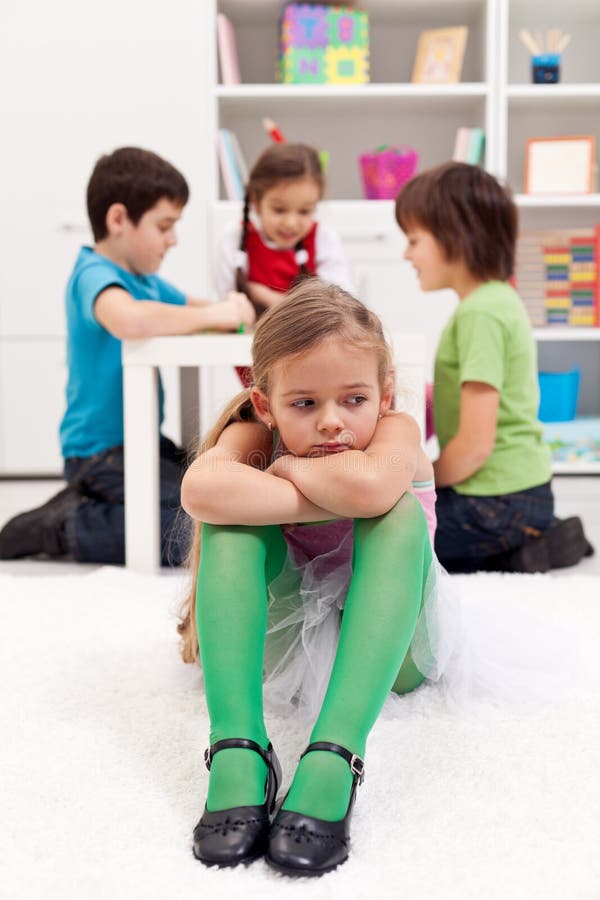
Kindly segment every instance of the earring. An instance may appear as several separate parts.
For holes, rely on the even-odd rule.
[[[384,415],[380,413],[378,416],[378,420],[380,420],[383,416]]]
[[[272,421],[268,421],[267,424],[267,426],[270,432],[272,432],[274,427],[274,423]]]

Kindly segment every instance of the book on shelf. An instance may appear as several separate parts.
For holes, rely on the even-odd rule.
[[[537,327],[553,325],[584,327],[598,327],[600,323],[600,225],[584,229],[541,230],[521,232],[517,241],[514,282],[529,314],[532,326]]]
[[[475,165],[480,165],[483,160],[485,141],[485,132],[479,127],[468,128],[460,126],[457,130],[452,158],[453,161],[464,162]]]
[[[244,200],[245,187],[248,177],[248,169],[237,137],[231,130],[220,128],[217,137],[219,162],[228,200]]]
[[[234,85],[240,83],[240,75],[236,41],[235,33],[233,25],[230,19],[222,13],[218,13],[217,18],[217,41],[221,78],[222,85]]]
[[[229,137],[241,180],[244,188],[248,181],[248,167],[237,136],[234,131],[228,131]]]

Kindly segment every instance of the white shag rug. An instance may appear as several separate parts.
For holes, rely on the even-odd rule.
[[[201,761],[209,727],[199,668],[182,665],[177,650],[174,619],[183,588],[182,575],[140,576],[112,567],[81,574],[40,577],[0,575],[0,670],[2,722],[0,745],[0,897],[4,900],[185,900],[233,898],[402,898],[408,900],[538,900],[589,900],[600,897],[600,698],[592,686],[571,702],[524,710],[488,704],[466,712],[449,708],[437,687],[424,687],[404,699],[400,717],[378,720],[368,744],[366,781],[360,790],[352,824],[353,845],[349,862],[321,879],[289,879],[270,870],[263,861],[229,870],[207,869],[191,857],[191,831],[203,807],[208,775]],[[454,580],[471,597],[500,596],[526,608],[547,609],[555,624],[563,620],[596,642],[600,634],[600,578],[589,576],[566,577],[477,575]],[[307,737],[307,727],[291,719],[271,718],[268,730],[284,767],[286,787]]]

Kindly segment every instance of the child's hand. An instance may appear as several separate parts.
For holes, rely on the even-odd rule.
[[[265,472],[281,478],[282,470],[281,460],[283,459],[283,455],[274,460],[265,470]]]
[[[305,458],[297,456],[291,453],[286,453],[277,457],[266,470],[270,474],[294,482],[294,472],[306,465]]]
[[[267,309],[283,300],[285,293],[274,290],[258,282],[253,281],[249,281],[247,286],[253,301],[265,309]]]
[[[223,323],[223,329],[236,331],[242,323],[246,327],[253,325],[256,320],[256,313],[252,305],[245,294],[235,291],[229,291],[225,298],[218,306]]]

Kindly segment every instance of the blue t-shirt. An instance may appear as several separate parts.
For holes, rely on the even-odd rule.
[[[110,334],[97,320],[94,313],[95,300],[102,291],[111,286],[122,287],[136,300],[154,300],[183,306],[186,301],[185,295],[156,275],[137,275],[127,271],[88,247],[82,247],[66,289],[67,349],[68,377],[66,392],[66,411],[60,427],[60,437],[63,457],[87,457],[111,447],[123,444],[123,403],[121,341]],[[159,422],[163,420],[162,389],[160,395]]]

